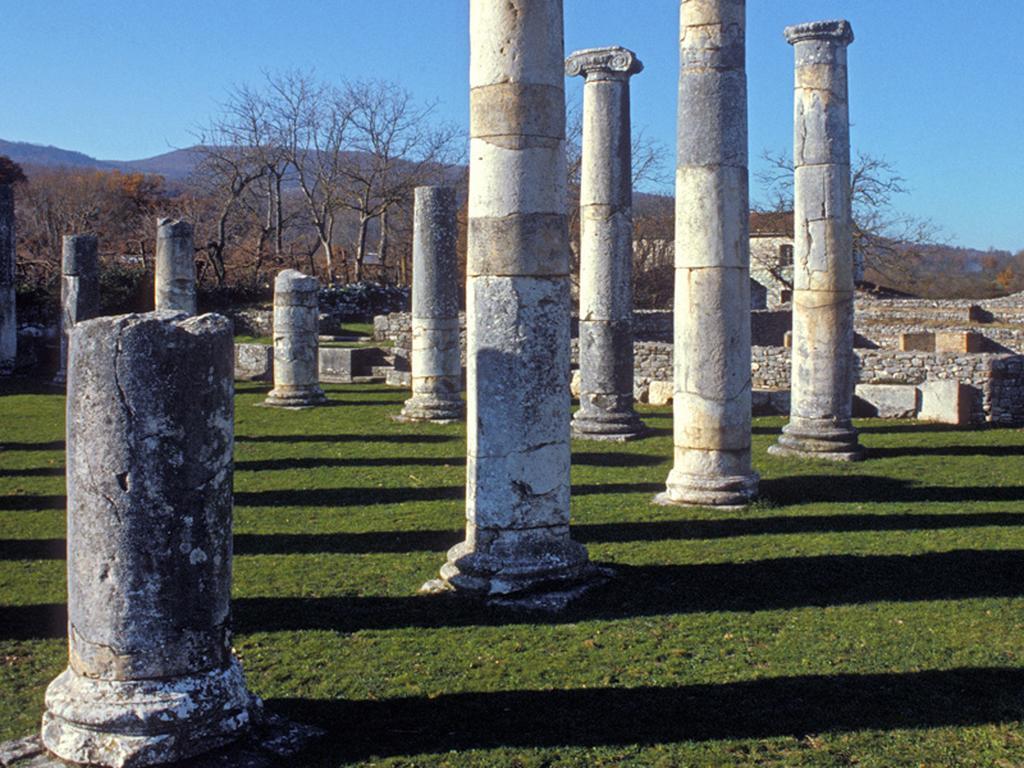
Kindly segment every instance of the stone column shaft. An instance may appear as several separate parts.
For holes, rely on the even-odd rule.
[[[97,238],[91,235],[70,235],[63,237],[61,296],[62,312],[61,316],[60,339],[61,346],[58,371],[54,379],[55,383],[65,383],[68,341],[71,330],[77,323],[98,316],[100,304]]]
[[[580,409],[573,418],[573,434],[580,439],[623,440],[639,436],[645,428],[633,409],[632,267],[632,221],[631,140],[629,78],[644,68],[633,52],[617,47],[578,51],[566,60],[566,74],[584,76],[582,159],[580,207],[581,228],[579,341],[580,347]]]
[[[566,213],[566,184],[562,0],[470,0],[471,114],[467,311],[468,326],[467,503],[467,540],[450,551],[439,582],[426,584],[425,590],[446,587],[490,596],[519,595],[532,591],[557,592],[558,586],[578,581],[589,572],[586,550],[569,537],[570,458],[569,435],[569,255]]]
[[[155,263],[155,310],[183,311],[190,315],[196,314],[196,285],[195,256],[193,240],[193,229],[190,223],[162,217],[158,222]]]
[[[460,345],[456,202],[455,189],[446,187],[418,187],[415,191],[413,252],[411,396],[397,418],[403,421],[429,421],[443,423],[461,420],[465,414],[461,394],[462,367]]]
[[[49,750],[67,761],[108,766],[145,766],[185,759],[232,741],[247,729],[260,703],[248,694],[239,662],[231,653],[230,604],[232,554],[233,370],[231,321],[215,314],[191,319],[181,313],[161,312],[94,319],[76,325],[71,334],[67,408],[68,590],[69,667],[48,687],[41,739]]]
[[[758,477],[751,467],[751,382],[747,112],[745,64],[745,0],[681,0],[681,24],[675,238],[674,369],[674,466],[659,502],[727,506],[746,504],[756,496]]]
[[[855,373],[853,349],[854,331],[854,277],[850,180],[850,154],[846,48],[854,37],[847,21],[811,22],[786,29],[786,37],[795,49],[794,192],[794,281],[790,420],[772,453],[838,460],[856,460],[864,457],[851,421]]]
[[[0,182],[0,376],[12,374],[16,363],[17,341],[15,274],[16,257],[15,218],[13,185]]]
[[[327,401],[319,382],[319,356],[318,343],[319,321],[318,301],[319,283],[315,277],[308,276],[289,268],[279,273],[275,280],[273,322],[274,364],[273,368],[274,386],[263,404],[268,406],[304,409]]]

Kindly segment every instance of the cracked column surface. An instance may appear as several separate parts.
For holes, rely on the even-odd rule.
[[[633,52],[619,46],[576,51],[566,60],[566,75],[584,77],[582,156],[580,204],[580,296],[579,329],[580,407],[571,422],[574,437],[597,440],[624,440],[642,435],[645,427],[633,409],[632,262],[632,205],[630,104],[629,79],[644,68]]]
[[[860,460],[865,455],[851,421],[855,374],[853,349],[854,329],[854,293],[847,68],[847,47],[853,40],[853,31],[848,21],[820,21],[788,27],[784,34],[795,50],[794,211],[794,278],[790,420],[776,444],[769,449],[771,453],[844,461]]]
[[[674,365],[674,466],[668,477],[666,491],[656,499],[661,503],[733,506],[749,503],[757,494],[758,476],[751,468],[751,364],[746,84],[745,67],[745,4],[743,0],[682,0],[680,7],[681,24],[675,236]]]
[[[274,354],[273,377],[274,385],[263,405],[288,408],[306,408],[326,402],[326,398],[319,382],[318,336],[319,326],[318,296],[319,284],[317,279],[292,269],[279,272],[275,280],[273,319],[273,338]]]
[[[100,302],[97,245],[97,237],[90,235],[71,235],[63,237],[62,262],[60,348],[59,367],[53,381],[58,384],[64,384],[66,377],[68,339],[71,331],[77,323],[98,316]]]
[[[456,249],[457,233],[455,189],[447,187],[419,187],[415,189],[414,216],[412,311],[412,397],[406,401],[397,419],[403,421],[426,421],[445,423],[461,420],[464,415],[464,404],[461,397],[462,368],[460,350],[458,261]]]
[[[15,291],[15,221],[13,185],[0,182],[0,375],[10,375],[15,367],[17,347],[16,304]]]
[[[182,313],[158,312],[87,320],[71,331],[67,404],[67,547],[69,667],[48,686],[41,738],[48,749],[64,760],[107,766],[143,766],[180,760],[224,745],[245,732],[261,703],[247,692],[241,666],[231,652],[230,605],[232,554],[233,342],[231,321],[217,314],[191,318]]]
[[[552,600],[591,573],[585,548],[570,538],[569,252],[567,232],[563,36],[562,0],[470,0],[471,116],[467,305],[468,330],[468,372],[466,540],[450,550],[439,581],[426,584],[426,592],[446,588],[494,597],[546,593]]]
[[[182,311],[190,315],[196,314],[196,275],[192,225],[186,222],[167,218],[158,219],[155,264],[155,310]]]

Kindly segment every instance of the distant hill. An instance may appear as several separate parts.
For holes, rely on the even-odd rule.
[[[13,142],[0,139],[0,155],[6,155],[19,164],[30,167],[92,169],[107,171],[115,170],[163,175],[168,181],[181,181],[188,177],[199,161],[199,151],[194,147],[172,151],[149,158],[128,161],[100,160],[80,152],[24,142]]]

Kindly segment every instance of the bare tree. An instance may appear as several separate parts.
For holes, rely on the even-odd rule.
[[[908,250],[935,243],[940,231],[933,222],[900,212],[895,207],[895,198],[910,192],[906,180],[891,161],[859,151],[851,169],[851,199],[853,218],[854,257],[898,285],[907,279],[906,257]],[[793,189],[794,167],[789,153],[765,150],[761,156],[766,166],[755,173],[755,177],[767,198],[757,206],[757,211],[793,211]],[[771,269],[771,265],[763,264],[764,268]]]
[[[277,140],[291,166],[317,238],[316,250],[323,252],[328,282],[333,282],[336,276],[334,235],[339,212],[343,208],[345,169],[351,162],[348,134],[351,123],[350,110],[342,93],[336,88],[318,82],[312,74],[297,71],[267,77],[271,110]]]
[[[443,180],[447,166],[455,159],[455,143],[461,132],[451,126],[431,124],[434,104],[418,105],[409,92],[392,83],[371,80],[346,83],[342,98],[348,118],[348,161],[341,169],[345,184],[341,204],[356,216],[357,224],[354,252],[355,263],[354,278],[357,282],[363,279],[369,223],[377,219],[380,226],[379,254],[383,269],[386,265],[389,231],[388,213],[393,207],[409,203],[414,187]]]

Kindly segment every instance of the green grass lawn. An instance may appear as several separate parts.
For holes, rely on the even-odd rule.
[[[234,610],[237,646],[251,685],[273,711],[326,728],[330,734],[301,766],[771,766],[1024,766],[1024,431],[964,431],[906,421],[859,421],[870,461],[837,465],[772,458],[765,453],[784,420],[755,419],[755,465],[762,474],[762,500],[744,512],[652,506],[671,465],[671,410],[643,408],[654,436],[628,445],[574,443],[572,524],[594,560],[613,567],[617,578],[557,618],[514,614],[415,593],[437,570],[463,529],[464,427],[394,424],[405,392],[377,386],[328,386],[331,407],[301,412],[256,408],[267,386],[239,384],[237,418]],[[36,730],[46,685],[64,665],[63,398],[9,383],[0,398],[0,740]]]
[[[392,341],[374,341],[373,336],[373,323],[345,322],[341,330],[341,335],[350,335],[356,339],[352,341],[341,341],[321,342],[319,346],[328,347],[392,347]],[[273,345],[273,336],[254,336],[241,334],[235,336],[235,343]]]

